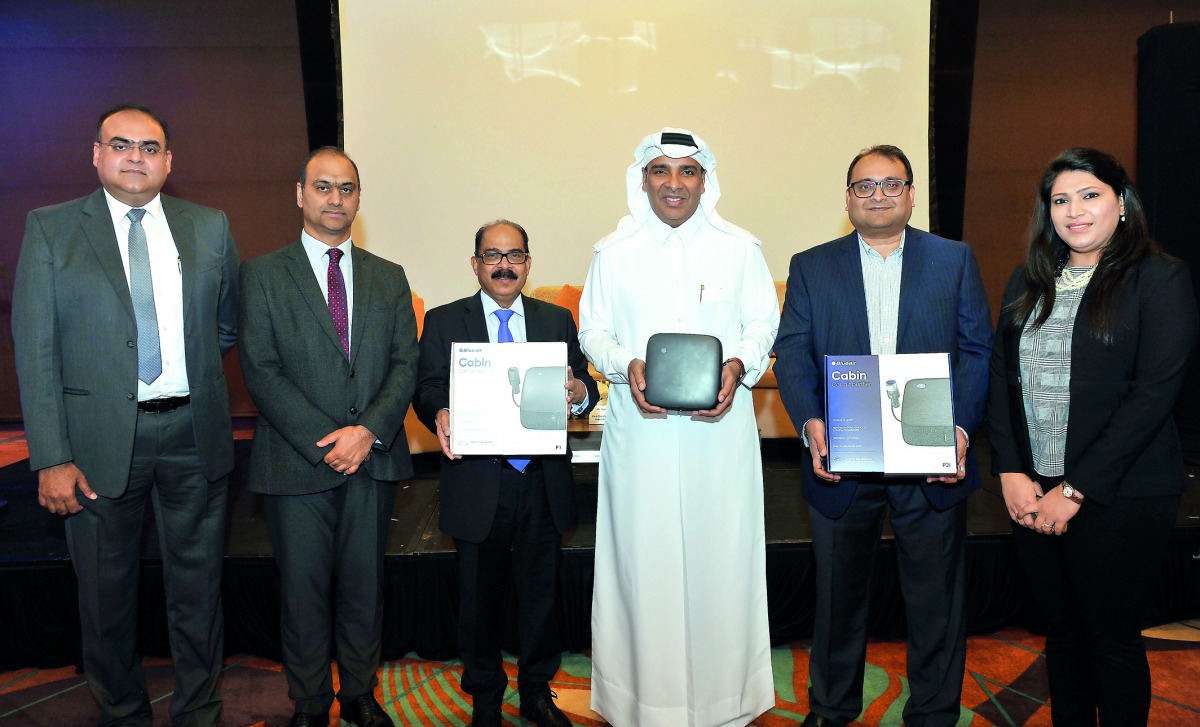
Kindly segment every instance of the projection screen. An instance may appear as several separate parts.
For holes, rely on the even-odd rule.
[[[478,288],[469,266],[474,232],[482,223],[504,216],[528,229],[533,263],[526,292],[539,285],[583,284],[594,244],[627,212],[623,177],[639,139],[664,126],[687,127],[708,142],[716,154],[723,195],[718,209],[726,219],[757,234],[775,279],[785,281],[791,254],[849,232],[844,195],[846,166],[859,149],[882,142],[901,146],[913,162],[917,205],[912,224],[927,226],[930,1],[924,0],[867,7],[842,1],[638,2],[569,3],[538,1],[343,0],[340,7],[345,146],[362,170],[363,199],[353,238],[375,253],[404,265],[414,289],[431,307],[470,294]]]

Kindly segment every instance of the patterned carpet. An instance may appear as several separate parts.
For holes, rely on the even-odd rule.
[[[1050,725],[1041,638],[1018,629],[1007,629],[994,634],[970,637],[960,725]],[[462,726],[470,723],[470,703],[459,687],[461,667],[457,661],[433,662],[408,657],[381,666],[378,696],[398,725]],[[24,670],[0,673],[0,724],[13,727],[71,727],[95,724],[98,712],[83,679],[69,668],[54,670]],[[1184,622],[1153,631],[1164,638],[1148,638],[1154,687],[1150,725],[1177,727],[1200,724],[1200,622]],[[225,706],[223,723],[238,727],[285,725],[292,710],[279,664],[253,657],[238,657],[229,659],[222,683]],[[907,694],[903,642],[872,642],[869,648],[862,725],[898,725]],[[752,724],[768,727],[799,724],[807,713],[807,642],[772,650],[777,699],[775,707]],[[591,661],[586,654],[566,654],[554,685],[560,707],[580,727],[596,727],[608,724],[588,709]],[[144,664],[157,722],[165,725],[173,675],[169,661],[147,659]],[[515,689],[516,663],[506,663],[512,683],[503,712],[507,724],[522,726]],[[335,705],[333,724],[338,724]]]

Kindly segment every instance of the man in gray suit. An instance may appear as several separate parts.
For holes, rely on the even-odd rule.
[[[31,468],[38,472],[39,502],[53,514],[66,516],[67,540],[77,578],[83,645],[83,667],[102,712],[102,724],[150,725],[152,713],[136,648],[136,608],[143,513],[147,499],[153,502],[162,552],[170,640],[177,678],[169,713],[175,725],[215,725],[222,707],[217,685],[223,653],[221,584],[228,474],[233,466],[232,430],[221,357],[235,344],[238,254],[224,213],[159,194],[173,163],[166,124],[144,107],[120,106],[100,115],[92,159],[103,188],[84,198],[29,213],[14,290],[13,333]]]
[[[313,152],[302,167],[295,193],[304,218],[300,241],[244,264],[239,352],[247,387],[259,410],[249,474],[249,489],[262,493],[269,532],[281,574],[283,665],[294,704],[293,727],[326,726],[334,697],[329,661],[335,633],[340,686],[341,719],[361,727],[393,724],[374,696],[381,650],[384,548],[396,494],[396,482],[414,474],[402,424],[415,388],[418,352],[411,293],[403,268],[353,245],[350,230],[361,200],[358,168],[342,150],[327,146]],[[336,617],[329,611],[336,573]]]

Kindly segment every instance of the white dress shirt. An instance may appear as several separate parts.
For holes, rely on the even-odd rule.
[[[328,305],[328,270],[330,259],[328,253],[330,246],[312,237],[306,232],[302,230],[301,239],[305,251],[324,298]],[[349,351],[349,332],[352,331],[354,290],[353,281],[353,268],[351,253],[353,245],[350,238],[336,247],[344,253],[339,263],[346,289],[347,323],[348,336],[347,345]]]
[[[860,250],[860,260],[862,271],[867,309],[871,354],[896,354],[900,289],[906,233],[902,231],[899,246],[885,258],[858,235]]]
[[[901,232],[900,244],[886,258],[865,242],[860,233],[858,237],[867,311],[871,353],[875,355],[895,354],[897,350],[899,305],[906,231]],[[806,448],[808,441],[806,430],[807,420],[801,434]],[[969,445],[969,436],[963,428],[956,425],[957,431],[961,432]]]
[[[190,390],[186,368],[183,309],[182,262],[163,210],[160,194],[140,209],[147,210],[141,221],[146,236],[161,354],[162,374],[150,385],[138,380],[138,401],[148,401],[154,399],[189,395]],[[106,201],[111,215],[127,285],[130,281],[128,246],[130,223],[127,214],[133,207],[119,201],[105,190]]]
[[[514,343],[527,343],[527,336],[523,303],[523,298],[519,295],[509,308],[515,314],[510,317],[508,324]],[[500,321],[494,313],[502,307],[484,291],[481,289],[481,299],[490,343],[497,343]],[[578,415],[587,408],[589,396],[585,391],[585,398],[580,404],[571,404],[571,411],[573,415]]]
[[[518,296],[509,308],[514,314],[509,320],[509,328],[513,338],[513,342],[522,343],[527,342],[527,337],[523,304],[523,298]],[[497,344],[500,321],[494,313],[502,307],[484,291],[481,290],[481,299],[486,323],[488,330],[489,342]]]

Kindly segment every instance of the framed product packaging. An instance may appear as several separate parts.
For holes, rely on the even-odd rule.
[[[567,346],[562,342],[533,342],[529,343],[454,343],[452,347],[450,385],[451,451],[457,455],[561,455],[566,453],[566,434],[568,414],[566,391]]]
[[[957,441],[954,416],[952,372],[948,353],[825,357],[826,422],[828,453],[826,465],[829,472],[852,474],[915,475],[954,475],[957,468]]]

